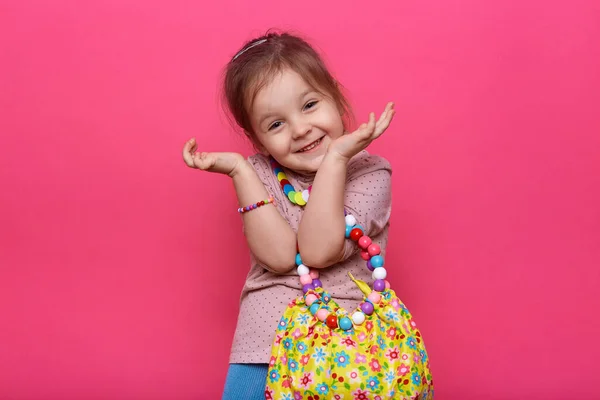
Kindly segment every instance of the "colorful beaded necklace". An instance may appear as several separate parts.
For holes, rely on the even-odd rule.
[[[332,310],[327,305],[331,299],[329,295],[322,290],[322,283],[319,278],[319,270],[303,265],[299,251],[296,256],[297,272],[300,278],[304,295],[304,300],[312,315],[327,325],[331,329],[340,329],[347,332],[352,329],[354,325],[361,325],[366,319],[365,314],[370,315],[374,312],[374,308],[381,300],[381,293],[390,288],[389,282],[386,280],[387,272],[383,266],[384,262],[379,245],[375,244],[369,236],[365,235],[362,227],[356,223],[356,218],[345,211],[345,237],[357,243],[361,251],[361,256],[366,262],[367,268],[372,272],[373,288],[364,301],[360,303],[350,318],[344,314],[338,321],[337,310]],[[284,193],[293,204],[304,206],[308,200],[311,187],[301,193],[295,190],[288,180],[280,165],[272,158],[271,164]],[[355,282],[359,283],[350,275]]]
[[[308,202],[309,197],[312,186],[310,186],[306,189],[301,192],[295,190],[295,189],[288,180],[286,175],[282,167],[272,157],[270,162],[273,169],[274,173],[278,180],[284,193],[292,204],[303,206]]]

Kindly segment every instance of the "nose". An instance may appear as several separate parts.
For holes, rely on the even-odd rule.
[[[297,119],[293,121],[292,128],[293,139],[297,139],[302,138],[302,137],[311,132],[312,128],[311,123],[310,125],[309,121],[304,118],[297,118]]]

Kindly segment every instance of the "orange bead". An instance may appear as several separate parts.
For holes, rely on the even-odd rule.
[[[338,327],[337,316],[333,314],[331,314],[327,317],[326,322],[327,326],[332,329],[336,329]]]

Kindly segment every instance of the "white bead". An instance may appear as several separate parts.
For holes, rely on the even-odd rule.
[[[303,264],[300,264],[297,268],[297,272],[299,276],[305,275],[309,274],[310,271],[308,267]]]
[[[382,267],[378,267],[380,268],[375,268],[375,269],[372,274],[372,278],[375,280],[383,280],[385,279],[387,275],[387,271]]]
[[[365,320],[365,315],[361,312],[357,311],[352,315],[352,319],[355,325],[361,325]]]
[[[302,191],[302,197],[305,202],[308,202],[309,198],[309,191],[306,189]]]
[[[346,215],[345,220],[347,226],[352,226],[356,225],[356,218],[352,215],[348,214],[350,215]]]

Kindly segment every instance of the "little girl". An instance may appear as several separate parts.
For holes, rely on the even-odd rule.
[[[395,113],[392,102],[388,104],[378,119],[371,113],[368,121],[351,133],[347,130],[352,117],[349,105],[341,90],[341,86],[332,76],[315,50],[301,38],[285,33],[270,33],[246,43],[227,65],[224,80],[224,94],[229,113],[259,152],[246,160],[241,154],[196,152],[198,145],[193,138],[184,145],[183,158],[188,167],[224,174],[232,179],[238,200],[246,239],[251,252],[251,265],[241,296],[240,310],[232,348],[223,399],[264,399],[266,378],[272,346],[279,320],[289,302],[303,293],[296,271],[296,249],[301,249],[302,263],[320,269],[320,281],[344,308],[353,306],[363,295],[346,276],[349,271],[358,279],[371,279],[354,244],[346,240],[344,211],[352,214],[367,235],[385,251],[391,207],[391,166],[385,159],[367,153],[364,149],[387,129]]]

